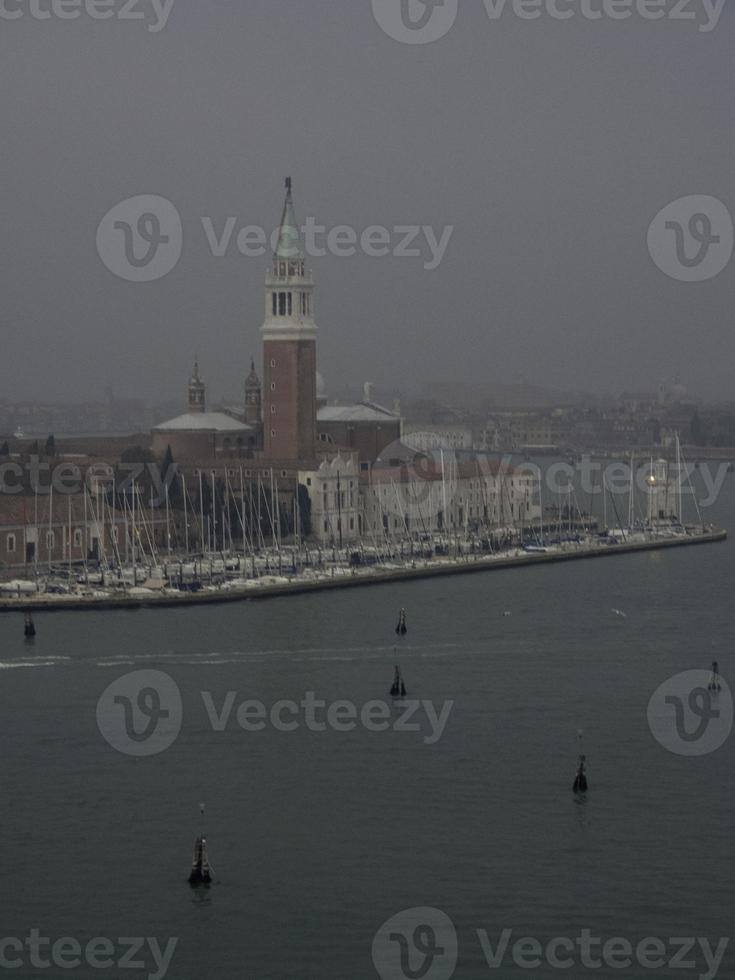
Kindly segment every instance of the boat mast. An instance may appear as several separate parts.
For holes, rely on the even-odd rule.
[[[683,526],[682,488],[681,469],[681,459],[680,440],[678,430],[676,436],[677,470],[677,484],[678,506],[678,514],[679,524]]]
[[[36,587],[38,588],[38,554],[40,543],[40,539],[38,517],[38,483],[37,479],[34,483],[34,513],[35,535],[34,558],[34,575],[36,583]]]
[[[210,507],[212,538],[212,546],[211,550],[216,553],[217,549],[217,506],[216,497],[215,476],[215,472],[213,469],[211,473],[212,495]],[[224,549],[224,540],[223,542],[223,551]]]
[[[100,484],[99,479],[95,479],[96,495],[96,503],[95,503],[98,527],[100,534],[100,557],[104,556],[105,560],[105,564],[107,564],[106,558],[105,539],[105,522],[104,507],[101,508],[101,527],[99,518],[100,512]]]
[[[630,460],[630,484],[629,495],[628,518],[628,526],[632,531],[634,520],[634,456],[631,451]]]
[[[651,455],[650,460],[650,468],[649,489],[649,509],[648,520],[649,530],[651,530],[653,523],[653,487],[655,484],[655,476],[653,462],[653,458]]]
[[[447,526],[447,512],[446,489],[445,479],[444,458],[443,449],[440,449],[441,472],[442,476],[442,530],[445,530]]]
[[[543,488],[542,483],[543,483],[540,466],[539,465],[538,474],[539,501],[540,513],[540,543],[543,548],[544,545],[544,533],[543,510]]]
[[[53,539],[52,536],[53,531],[52,530],[53,525],[52,521],[53,509],[53,481],[50,485],[49,510],[49,533],[47,539],[47,547],[49,572],[51,571],[52,563],[52,548],[51,543]]]
[[[184,472],[181,475],[183,493],[184,515],[185,545],[185,551],[187,558],[189,554],[189,528],[188,519],[187,496],[185,477]]]
[[[137,554],[136,523],[136,491],[135,480],[133,477],[132,484],[132,507],[131,511],[132,527],[131,537],[132,545],[133,584],[134,588],[137,583],[137,574],[136,570]]]
[[[172,552],[171,543],[170,515],[169,498],[169,485],[166,481],[165,488],[166,525],[167,543],[167,551],[169,558]]]
[[[204,554],[204,513],[203,492],[202,471],[198,470],[199,482],[200,513],[200,524],[201,550]]]

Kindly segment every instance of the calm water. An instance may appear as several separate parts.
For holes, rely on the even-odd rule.
[[[135,937],[179,938],[167,976],[176,980],[375,978],[370,947],[382,922],[404,909],[431,905],[450,915],[459,936],[458,978],[522,976],[698,976],[700,969],[518,969],[508,958],[500,971],[486,966],[476,931],[485,928],[493,945],[506,927],[517,937],[578,937],[583,927],[606,939],[686,936],[729,937],[733,930],[731,878],[735,860],[735,735],[712,755],[689,759],[667,752],[647,729],[646,708],[652,692],[670,675],[718,660],[727,679],[735,641],[731,604],[734,538],[723,545],[263,602],[194,610],[39,616],[36,644],[25,646],[20,616],[0,616],[4,870],[2,936],[25,938],[34,927],[50,938]],[[200,693],[208,690],[218,708],[229,691],[270,704],[314,692],[325,701],[348,699],[358,705],[385,697],[392,675],[395,620],[399,607],[407,607],[409,631],[399,653],[411,696],[455,703],[444,734],[435,744],[425,744],[423,732],[242,731],[232,716],[224,732],[213,732]],[[144,667],[168,672],[181,690],[184,723],[174,745],[156,756],[136,758],[117,752],[99,735],[96,701],[113,679]],[[219,884],[202,896],[186,885],[200,799],[207,802],[206,827]],[[143,977],[156,971],[147,949],[144,969],[36,969],[27,961],[9,976]],[[580,728],[589,760],[590,793],[583,801],[571,794]],[[729,477],[720,499],[705,517],[735,528],[735,477]],[[718,976],[735,977],[735,948],[726,955]]]

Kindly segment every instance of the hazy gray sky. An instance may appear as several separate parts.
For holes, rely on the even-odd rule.
[[[264,275],[269,258],[241,256],[234,235],[245,224],[273,228],[281,211],[284,175],[292,175],[298,217],[328,226],[421,225],[455,230],[439,267],[426,271],[423,257],[328,256],[309,260],[316,278],[320,368],[331,391],[366,379],[393,387],[434,379],[506,382],[518,376],[555,387],[615,391],[650,388],[678,371],[689,388],[709,398],[735,397],[734,259],[716,279],[691,284],[666,277],[648,256],[647,231],[654,216],[672,200],[692,194],[713,195],[735,213],[734,12],[728,4],[714,30],[703,32],[705,0],[688,0],[697,21],[588,18],[522,20],[509,11],[493,22],[481,0],[461,0],[454,28],[436,43],[410,46],[391,39],[377,23],[369,0],[175,0],[164,28],[154,34],[152,0],[136,0],[146,21],[115,18],[38,21],[26,0],[4,0],[4,9],[24,13],[18,20],[0,19],[0,59],[3,65],[0,290],[0,398],[73,400],[98,397],[110,383],[117,394],[153,398],[181,395],[196,351],[212,397],[239,395],[252,353],[259,367]],[[95,238],[102,217],[121,200],[144,194],[164,196],[178,209],[184,230],[181,260],[165,278],[140,284],[115,277],[99,258]],[[219,234],[229,215],[238,220],[227,255],[213,256],[201,220],[208,217]],[[558,7],[578,8],[582,0],[558,0]]]

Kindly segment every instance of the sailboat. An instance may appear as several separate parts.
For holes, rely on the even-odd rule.
[[[390,691],[391,697],[406,697],[407,692],[400,668],[397,664],[395,667],[394,679]]]
[[[578,765],[573,786],[573,791],[576,793],[582,793],[586,792],[588,787],[585,769],[586,755],[579,755]]]
[[[207,842],[203,832],[195,840],[191,872],[188,879],[189,884],[193,887],[208,887],[212,884],[213,878],[213,869],[210,864],[208,855]],[[201,803],[200,808],[203,825],[203,820],[205,805]]]
[[[585,793],[588,788],[585,766],[586,760],[586,755],[582,753],[583,733],[580,729],[577,734],[577,738],[579,743],[580,753],[578,759],[578,764],[573,785],[573,793]]]

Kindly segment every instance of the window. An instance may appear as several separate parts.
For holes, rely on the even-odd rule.
[[[306,483],[307,486],[311,486],[311,478],[307,478]]]
[[[270,366],[271,368],[275,368],[276,366],[276,360],[274,359],[273,358],[270,362]]]
[[[292,298],[292,294],[290,291],[287,295],[288,301],[288,316],[292,315],[293,309]]]
[[[74,546],[78,548],[82,547],[82,533],[81,529],[75,529],[74,534]],[[117,529],[113,529],[113,538],[114,536],[114,531]]]
[[[279,296],[279,316],[286,316],[286,298],[287,294],[284,292],[282,292],[278,294]]]
[[[119,538],[119,530],[117,526],[113,526],[112,531],[112,538],[113,542],[117,543]]]
[[[276,390],[276,383],[274,382],[272,382],[270,386],[272,392]]]
[[[15,553],[16,549],[16,538],[15,534],[8,534],[6,541],[6,549],[8,553]]]
[[[328,523],[326,519],[324,522],[324,532],[327,533],[328,531]]]
[[[277,315],[277,294],[274,292],[272,295],[272,315],[275,316]]]
[[[276,414],[276,407],[275,405],[271,405],[271,414],[274,415]]]
[[[275,438],[276,436],[276,431],[275,429],[271,429],[270,436],[271,434],[271,438]]]
[[[55,546],[55,532],[51,531],[46,533],[46,540],[47,550],[52,551]]]

